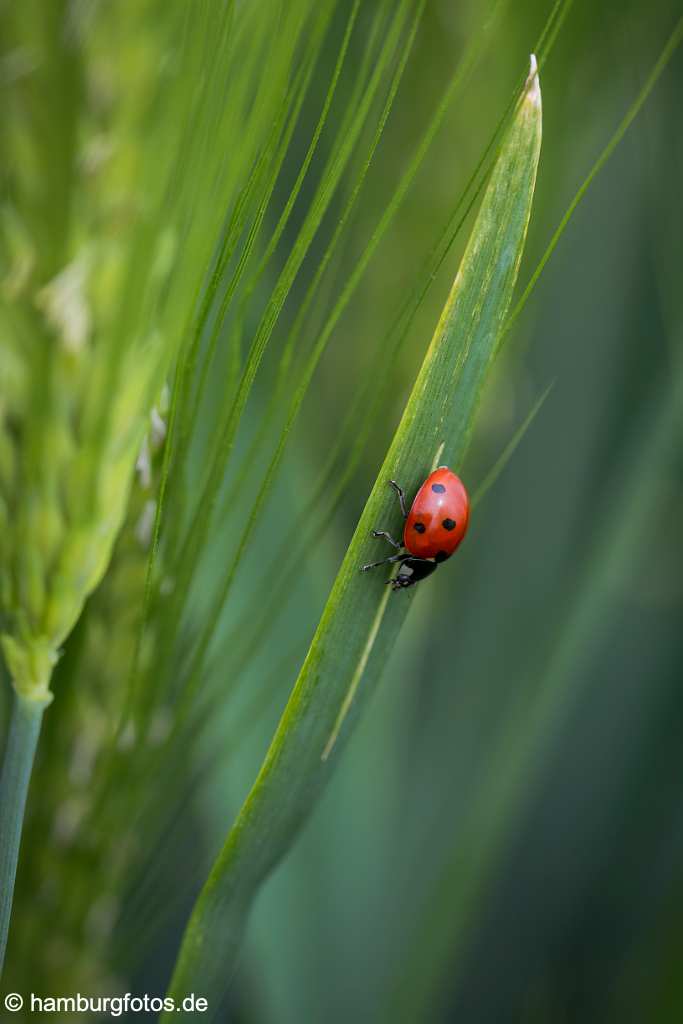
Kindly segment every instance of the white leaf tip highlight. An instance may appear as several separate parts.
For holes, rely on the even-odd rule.
[[[525,87],[525,99],[533,105],[540,107],[541,103],[541,97],[538,68],[536,56],[532,53],[530,56],[530,68]]]

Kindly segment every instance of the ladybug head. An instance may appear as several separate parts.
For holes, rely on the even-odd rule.
[[[394,578],[388,581],[394,591],[407,588],[414,585],[425,578],[430,575],[437,569],[438,565],[436,561],[417,558],[407,558],[402,563],[398,575]]]

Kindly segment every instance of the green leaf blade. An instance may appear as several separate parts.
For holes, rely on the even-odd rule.
[[[375,687],[414,597],[414,592],[390,593],[383,573],[360,575],[358,566],[377,557],[377,542],[369,536],[374,527],[398,530],[400,517],[387,481],[395,477],[411,496],[438,459],[458,471],[467,449],[480,397],[500,343],[522,256],[533,198],[541,141],[541,100],[534,58],[532,69],[506,135],[454,283],[400,423],[348,549],[294,689],[257,778],[200,895],[187,929],[169,991],[178,1001],[189,991],[201,991],[215,1009],[233,970],[245,919],[260,883],[288,849],[324,785],[364,701]]]

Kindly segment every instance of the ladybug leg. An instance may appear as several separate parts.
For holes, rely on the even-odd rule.
[[[379,566],[390,563],[401,562],[411,557],[409,554],[397,554],[381,560],[361,566],[359,571],[364,572]]]
[[[396,481],[390,479],[389,484],[395,491],[398,497],[403,517],[407,519],[408,513],[405,503],[405,495],[404,491]]]
[[[401,549],[403,545],[395,540],[388,532],[379,530],[372,530],[371,532],[374,537],[378,538],[382,538],[386,539],[389,543],[397,549]]]

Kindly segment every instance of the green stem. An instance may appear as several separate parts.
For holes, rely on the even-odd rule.
[[[28,788],[44,709],[47,703],[42,700],[31,700],[16,693],[12,714],[0,781],[0,973],[3,966],[9,926],[21,835]]]

